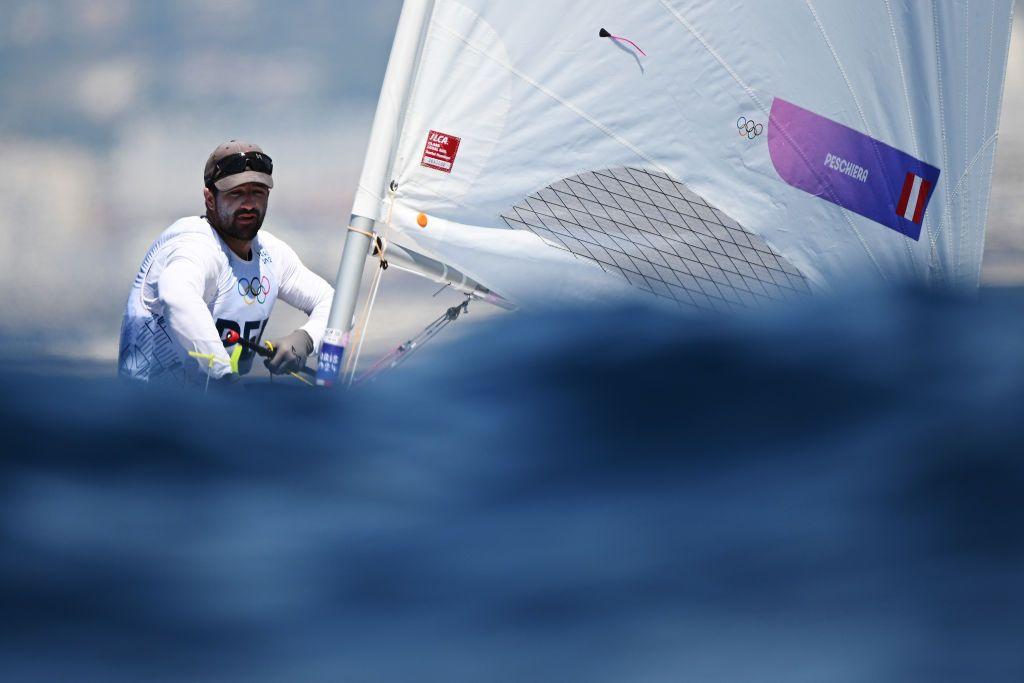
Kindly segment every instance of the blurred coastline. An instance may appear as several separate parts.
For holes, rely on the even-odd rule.
[[[290,242],[313,270],[332,280],[401,2],[322,2],[306,0],[285,5],[264,0],[251,1],[142,3],[129,0],[18,0],[6,6],[0,36],[0,148],[4,153],[0,182],[0,284],[6,295],[0,330],[9,337],[35,334],[44,353],[109,360],[114,357],[124,297],[145,248],[171,221],[201,211],[199,168],[214,145],[229,137],[254,138],[275,156],[278,179],[266,228]],[[1017,159],[1024,153],[1024,128],[1015,122],[1024,111],[1024,30],[1018,20],[1010,53],[988,225],[983,285],[1024,284],[1024,169]],[[400,342],[458,299],[448,291],[433,299],[434,284],[401,273],[387,278],[366,349],[371,355]],[[274,316],[268,334],[289,331],[300,317],[282,305]],[[479,305],[477,319],[495,313]]]

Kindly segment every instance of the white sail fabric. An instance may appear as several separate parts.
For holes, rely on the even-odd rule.
[[[389,238],[438,258],[514,301],[606,296],[626,283],[686,303],[750,303],[775,293],[834,288],[852,280],[903,280],[973,286],[978,283],[1013,0],[788,0],[784,2],[669,0],[433,0],[406,0],[353,213],[374,219]]]

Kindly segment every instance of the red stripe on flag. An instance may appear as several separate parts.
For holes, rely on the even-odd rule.
[[[932,185],[929,181],[922,179],[917,201],[917,205],[914,214],[913,223],[922,223],[924,210],[927,203],[928,196]]]
[[[908,172],[902,189],[900,199],[896,209],[897,216],[904,216],[912,189],[915,175],[911,172]]]

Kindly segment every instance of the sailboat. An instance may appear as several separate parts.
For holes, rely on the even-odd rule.
[[[406,0],[399,19],[340,263],[328,331],[319,354],[318,384],[335,382],[352,341],[359,287],[366,264],[374,259],[451,285],[469,297],[508,307],[604,300],[630,290],[679,307],[726,311],[834,291],[852,282],[916,282],[945,287],[978,286],[1013,9],[1013,0],[812,0],[703,2],[695,0]]]

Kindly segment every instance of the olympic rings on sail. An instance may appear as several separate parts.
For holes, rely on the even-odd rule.
[[[267,297],[271,289],[271,284],[269,280],[265,275],[260,278],[254,277],[250,279],[244,278],[239,278],[237,285],[237,292],[241,295],[248,306],[256,303],[262,304],[266,302]]]
[[[762,134],[764,128],[763,124],[757,123],[742,116],[737,119],[736,126],[740,136],[744,136],[751,140]]]

